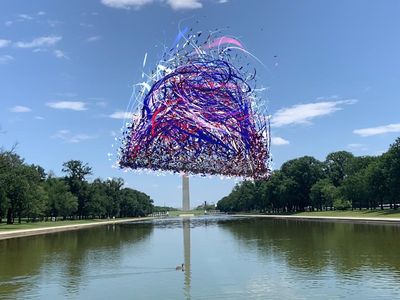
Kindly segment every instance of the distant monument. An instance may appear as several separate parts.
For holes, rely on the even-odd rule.
[[[186,173],[182,175],[182,210],[185,211],[189,211],[190,209],[190,202],[189,183],[189,177]]]

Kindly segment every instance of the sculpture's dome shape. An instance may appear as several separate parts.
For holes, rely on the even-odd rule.
[[[259,178],[268,177],[269,143],[269,128],[267,119],[254,111],[254,93],[244,75],[229,60],[204,54],[198,55],[191,53],[177,65],[171,65],[150,87],[144,99],[137,116],[127,128],[124,144],[121,150],[120,166],[124,168],[161,170],[199,174],[213,174]]]

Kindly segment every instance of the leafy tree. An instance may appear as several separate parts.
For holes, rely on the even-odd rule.
[[[47,217],[74,217],[85,218],[89,216],[102,218],[109,216],[119,216],[123,214],[127,216],[143,216],[152,212],[154,207],[151,198],[144,193],[128,188],[121,190],[124,182],[120,177],[106,180],[96,179],[90,184],[87,180],[87,176],[92,174],[92,170],[88,165],[76,160],[65,162],[62,169],[66,176],[58,179],[50,170],[48,177],[43,167],[36,165],[27,165],[21,157],[14,153],[13,149],[9,151],[0,150],[0,222],[7,216],[7,223],[13,223],[16,217],[20,223],[23,217],[33,221]]]
[[[48,195],[43,185],[44,184],[36,184],[29,189],[29,191],[25,208],[25,213],[23,214],[34,221],[38,218],[42,218],[45,214],[46,208],[46,206],[48,202]]]
[[[86,207],[86,203],[89,196],[89,190],[88,185],[86,180],[86,176],[92,174],[92,169],[85,163],[81,161],[77,160],[71,160],[64,163],[63,166],[62,171],[68,175],[65,178],[70,188],[71,193],[78,198],[78,208],[77,213],[80,218],[87,217],[88,213]]]
[[[366,184],[368,195],[368,199],[372,206],[375,203],[379,204],[381,209],[384,209],[383,205],[388,197],[388,179],[387,172],[384,168],[384,163],[383,158],[379,158],[379,159],[370,164],[365,171],[365,176]]]
[[[70,179],[75,179],[79,181],[83,181],[85,180],[87,175],[91,175],[92,173],[92,168],[88,166],[88,164],[81,162],[83,161],[75,160],[71,160],[64,163],[63,164],[62,172],[67,173],[67,178]]]
[[[283,164],[280,170],[274,171],[268,180],[256,182],[244,182],[236,185],[228,196],[222,198],[217,204],[219,210],[231,212],[242,211],[255,209],[264,212],[287,212],[300,211],[309,206],[319,209],[325,209],[332,206],[338,209],[347,209],[349,205],[353,208],[375,208],[379,206],[383,209],[385,203],[390,203],[390,208],[397,208],[396,203],[400,202],[400,138],[398,138],[382,156],[377,157],[367,156],[356,157],[345,151],[332,152],[328,156],[323,164],[314,158],[307,156],[291,160]]]
[[[105,182],[105,188],[108,199],[106,207],[106,211],[108,216],[118,216],[120,213],[120,191],[125,181],[121,178],[113,178],[106,181]]]
[[[306,156],[291,160],[283,164],[281,168],[282,173],[288,178],[284,180],[284,193],[289,197],[293,198],[292,204],[295,211],[303,211],[305,207],[309,205],[309,195],[311,187],[319,180],[324,177],[324,166],[321,162],[314,158],[309,156]],[[292,207],[290,207],[289,211],[292,211]]]
[[[267,211],[271,211],[276,213],[283,209],[285,199],[282,197],[280,185],[283,180],[284,176],[280,171],[275,171],[271,177],[268,181],[264,182],[263,186],[265,187],[265,191],[264,191],[262,196],[263,206]]]
[[[77,211],[78,205],[78,201],[77,197],[73,195],[70,191],[69,187],[64,180],[57,178],[49,178],[46,182],[45,187],[48,197],[46,212],[48,216],[55,217],[62,216],[64,220],[69,216],[73,215]]]
[[[7,210],[7,223],[10,224],[14,223],[15,216],[18,215],[20,222],[24,207],[28,186],[28,184],[23,161],[19,156],[11,151],[2,151],[0,157],[0,186],[2,186],[2,196],[3,202],[2,207]]]
[[[310,191],[310,195],[311,205],[316,208],[320,210],[324,209],[322,208],[332,207],[337,193],[336,188],[331,182],[329,179],[322,179],[315,183],[312,187]]]
[[[139,216],[141,212],[140,206],[138,200],[138,196],[137,192],[133,190],[128,188],[125,188],[121,190],[121,207],[120,211],[121,217],[128,217]]]
[[[351,164],[355,156],[351,153],[346,151],[337,151],[339,152],[334,152],[327,155],[325,162],[326,170],[329,179],[330,179],[334,186],[339,186],[343,180],[350,172],[351,168]]]
[[[400,136],[390,147],[388,151],[384,156],[384,167],[387,173],[388,187],[388,194],[390,198],[390,202],[394,209],[398,209],[397,204],[400,200]]]
[[[145,216],[153,211],[153,202],[148,195],[138,191],[129,188],[125,188],[121,190],[120,217],[124,217]]]
[[[351,206],[351,205],[350,201],[346,200],[341,197],[338,198],[333,201],[333,205],[336,210],[348,210]]]
[[[357,208],[361,209],[368,206],[367,195],[367,185],[366,181],[365,172],[361,173],[357,173],[354,175],[347,177],[342,183],[339,189],[340,194],[343,199],[348,201],[352,204],[352,208]]]

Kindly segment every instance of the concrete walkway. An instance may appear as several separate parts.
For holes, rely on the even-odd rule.
[[[376,217],[345,217],[317,216],[313,216],[279,215],[262,215],[240,214],[236,214],[232,216],[243,217],[257,217],[261,218],[282,219],[307,220],[311,220],[334,221],[348,221],[352,222],[373,223],[396,223],[400,224],[400,218],[380,217],[382,218]]]
[[[51,227],[47,227],[28,229],[23,229],[0,231],[0,240],[21,237],[59,232],[66,231],[75,230],[92,227],[94,226],[116,224],[129,222],[142,221],[148,220],[155,219],[154,217],[144,217],[140,218],[118,219],[106,221],[101,221],[88,223],[78,224],[64,225]]]

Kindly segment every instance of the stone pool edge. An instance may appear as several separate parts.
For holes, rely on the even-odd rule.
[[[69,231],[82,229],[102,225],[110,225],[129,222],[133,222],[156,219],[153,217],[142,217],[140,218],[133,218],[117,220],[103,221],[94,222],[81,224],[65,225],[53,227],[48,227],[28,229],[21,229],[13,230],[2,232],[0,232],[0,240],[30,236],[38,235],[47,234],[65,231]]]
[[[283,219],[304,220],[308,220],[331,221],[355,222],[360,223],[378,223],[385,224],[383,223],[400,224],[400,218],[387,218],[369,217],[363,218],[365,217],[347,217],[315,216],[307,216],[285,215],[269,215],[247,214],[234,214],[231,216],[242,217],[253,217],[277,219]]]

